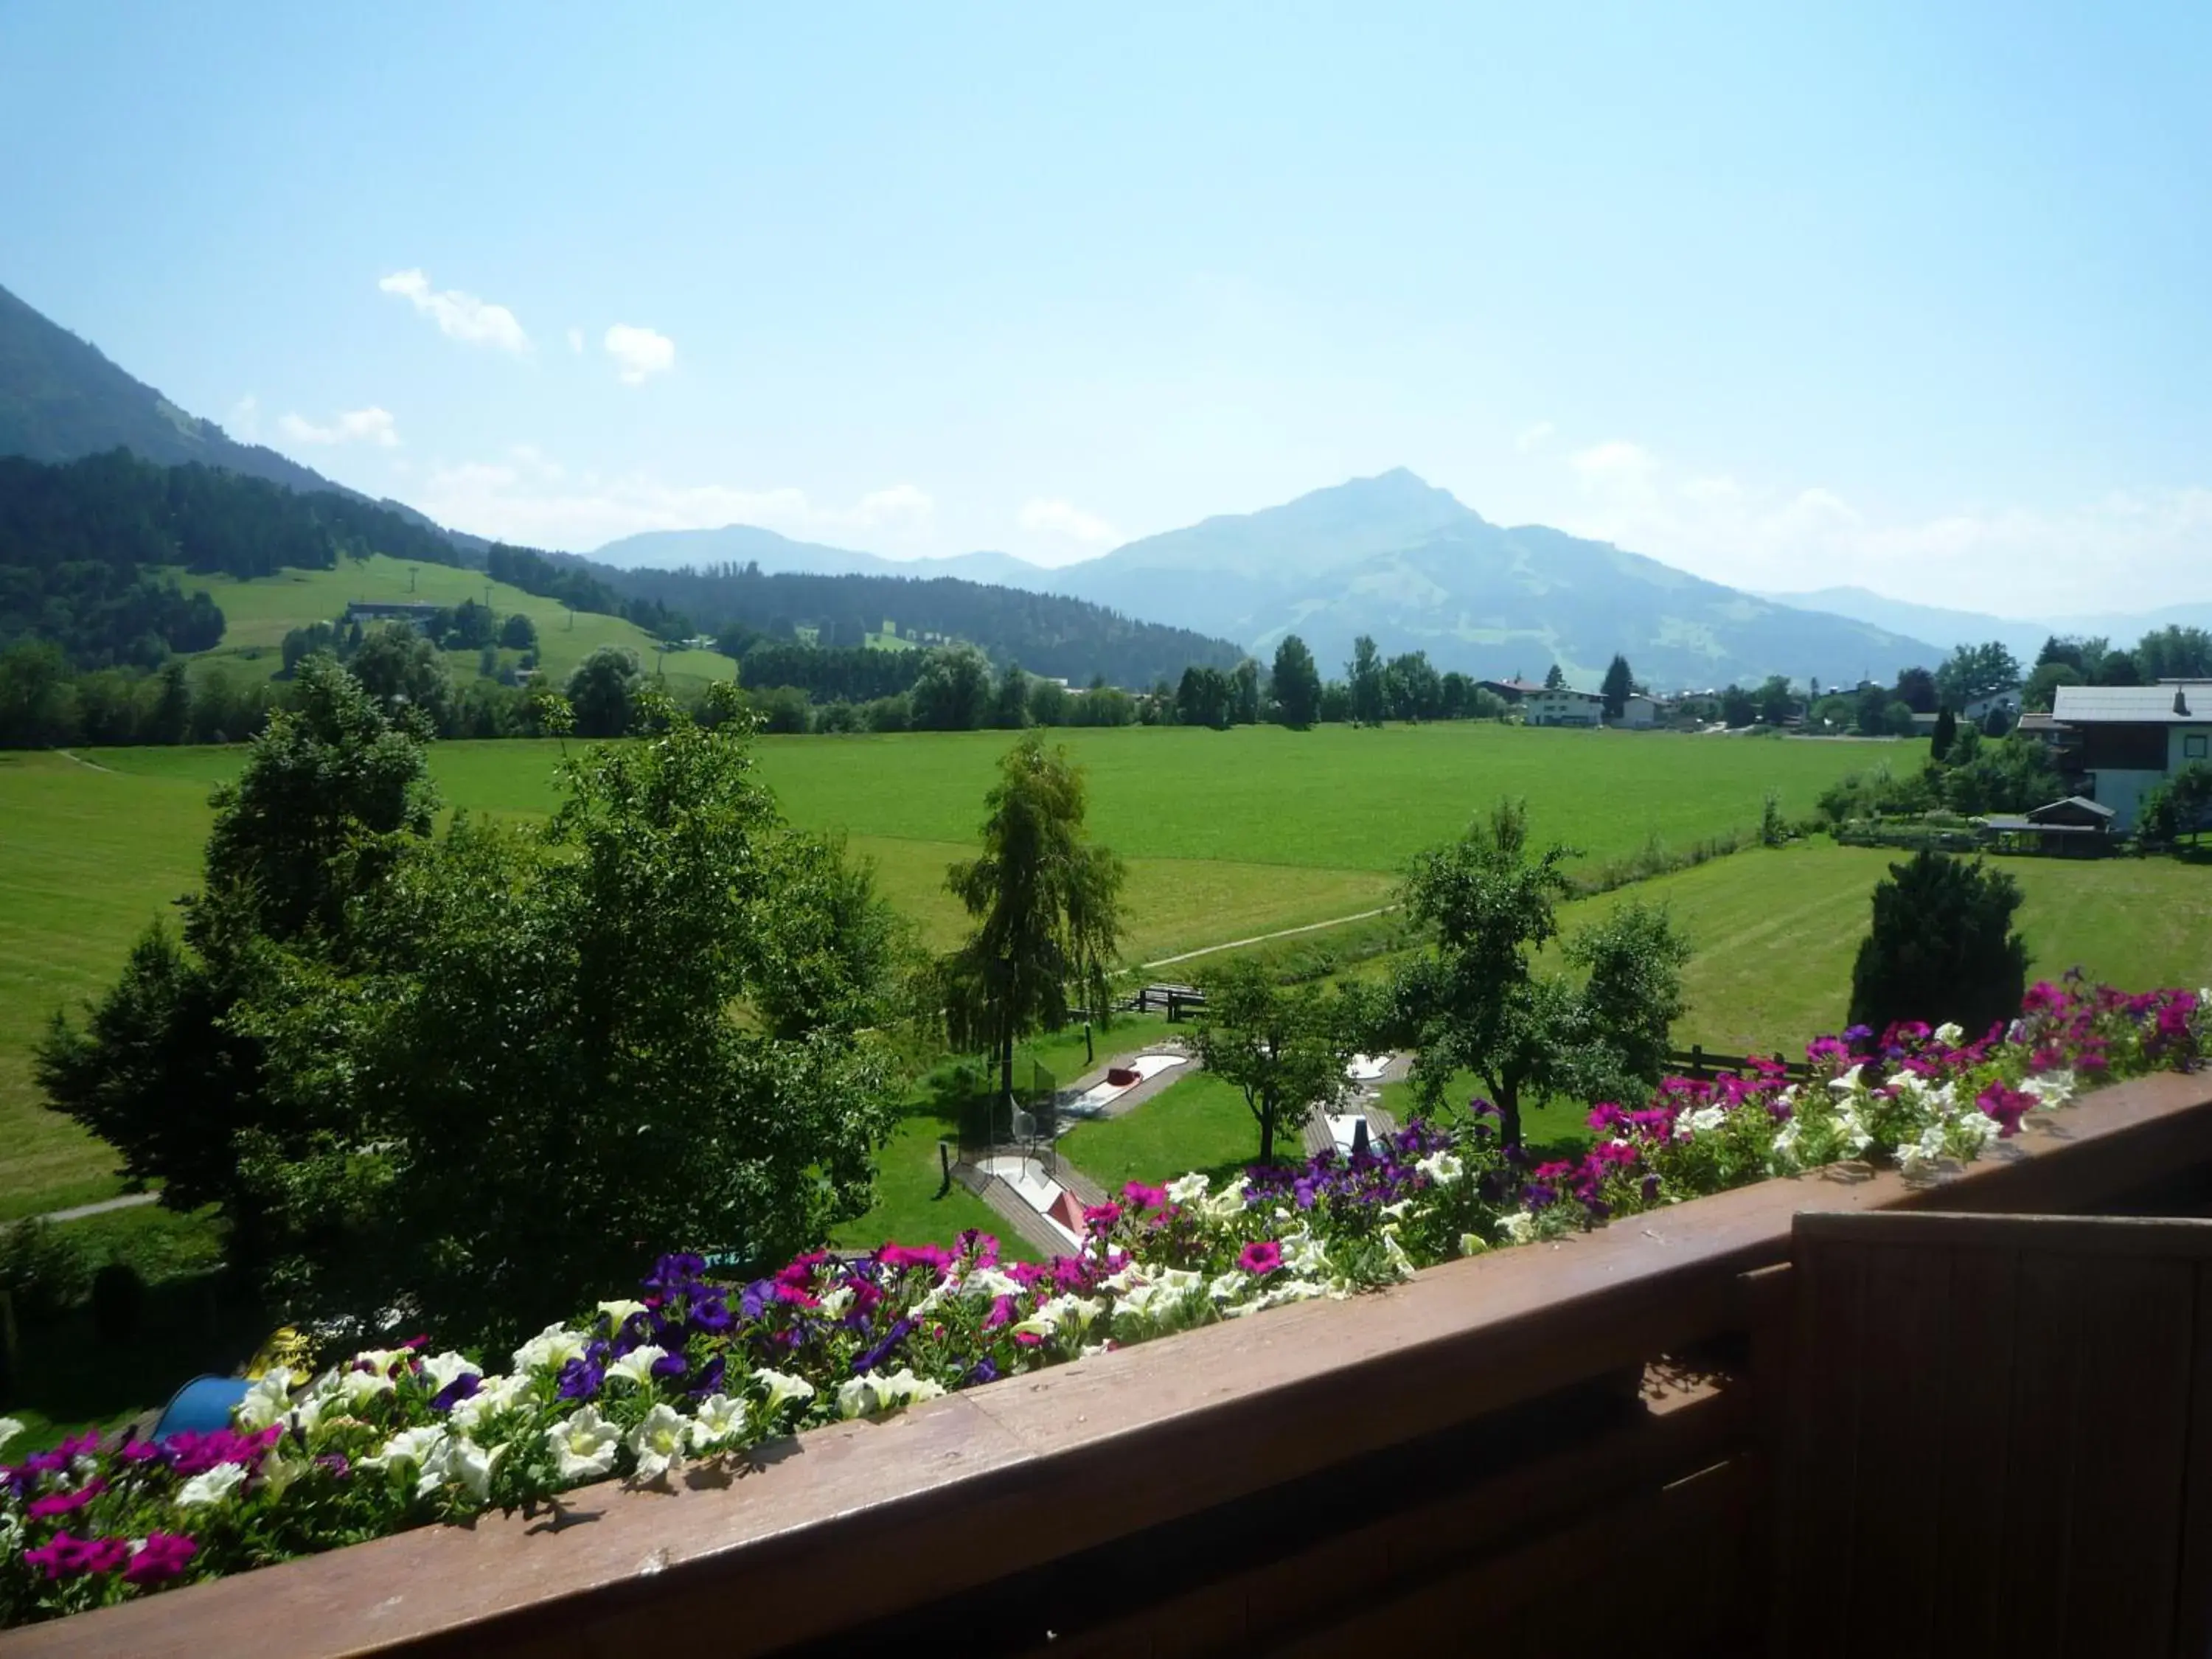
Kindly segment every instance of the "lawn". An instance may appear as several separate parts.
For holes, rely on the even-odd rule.
[[[1526,796],[1537,836],[1573,841],[1593,860],[1622,856],[1655,836],[1677,846],[1754,823],[1768,787],[1796,813],[1838,775],[1881,759],[1883,745],[1516,728],[1462,723],[1381,729],[1088,730],[1053,732],[1088,769],[1093,832],[1128,861],[1127,957],[1133,963],[1351,915],[1383,902],[1403,862],[1507,793]],[[85,750],[83,765],[58,755],[0,756],[0,1216],[56,1206],[114,1191],[102,1149],[34,1103],[28,1048],[56,1006],[75,1006],[112,979],[138,930],[195,881],[210,787],[235,775],[241,749]],[[1822,845],[1736,854],[1632,890],[1673,903],[1699,951],[1689,975],[1694,1008],[1679,1035],[1717,1048],[1792,1046],[1841,1022],[1851,951],[1866,921],[1866,896],[1889,855]],[[962,918],[942,884],[946,864],[969,854],[1006,732],[760,739],[759,773],[797,823],[844,833],[854,853],[873,862],[884,892],[937,948],[957,937]],[[2126,984],[2212,977],[2212,871],[2154,861],[2073,865],[2022,860],[2008,863],[2030,892],[2023,922],[2040,965],[2055,971],[2075,961]],[[496,816],[537,817],[552,807],[558,743],[513,741],[437,744],[432,770],[448,805]]]
[[[1204,1170],[1221,1180],[1238,1175],[1258,1156],[1258,1127],[1238,1087],[1201,1072],[1179,1080],[1121,1117],[1078,1126],[1059,1140],[1060,1155],[1114,1193],[1130,1180],[1158,1184],[1194,1170]],[[1278,1139],[1277,1156],[1285,1160],[1304,1156],[1296,1133]]]
[[[185,590],[205,589],[224,613],[227,629],[220,644],[195,660],[204,666],[242,662],[264,676],[281,669],[281,646],[286,633],[337,617],[353,601],[428,603],[451,606],[470,599],[489,605],[501,617],[518,612],[530,616],[538,632],[541,669],[561,682],[596,648],[611,644],[634,650],[648,672],[660,668],[672,686],[685,688],[734,678],[736,664],[715,652],[697,651],[659,654],[657,642],[645,630],[621,618],[586,612],[569,613],[561,604],[463,568],[407,562],[379,554],[363,561],[342,558],[335,569],[317,571],[288,569],[272,576],[247,579],[168,570]],[[448,653],[449,667],[460,678],[474,676],[476,653]]]
[[[1795,1055],[1812,1036],[1839,1030],[1846,1022],[1851,963],[1869,924],[1871,891],[1899,853],[1819,843],[1752,851],[1565,908],[1568,927],[1630,898],[1667,903],[1697,952],[1684,976],[1691,1008],[1676,1029],[1677,1041],[1731,1053],[1784,1049]],[[2017,857],[1991,861],[2020,882],[2024,896],[2017,923],[2030,951],[2032,975],[2054,977],[2077,965],[2091,977],[2134,989],[2212,982],[2212,868],[2163,860],[2112,859],[2091,863]]]
[[[1000,1236],[1005,1252],[1012,1256],[1028,1254],[988,1206],[959,1185],[945,1189],[937,1147],[941,1140],[957,1141],[962,1095],[952,1087],[951,1067],[946,1066],[925,1081],[879,1153],[875,1203],[865,1215],[835,1230],[832,1242],[844,1249],[871,1249],[884,1242],[951,1243],[962,1231],[972,1227]],[[1063,1088],[1097,1064],[1157,1043],[1170,1029],[1162,1016],[1127,1017],[1096,1033],[1087,1048],[1080,1027],[1024,1045],[1018,1054],[1018,1066],[1024,1076],[1032,1064],[1042,1066]]]

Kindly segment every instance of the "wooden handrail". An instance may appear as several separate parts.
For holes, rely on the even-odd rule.
[[[604,1485],[570,1493],[561,1517],[488,1515],[469,1527],[422,1529],[1,1637],[7,1656],[207,1655],[278,1637],[289,1659],[376,1655],[601,1654],[634,1639],[710,1641],[717,1653],[763,1653],[847,1632],[1443,1433],[1713,1338],[1758,1333],[1798,1211],[1905,1208],[2077,1213],[2110,1205],[2177,1171],[2212,1166],[2212,1078],[2164,1074],[2108,1089],[1942,1179],[1910,1182],[1896,1172],[1841,1170],[1767,1182],[1622,1221],[1588,1236],[1453,1262],[1376,1296],[1285,1308],[976,1389],[884,1421],[823,1428],[763,1450],[755,1469],[665,1493]]]

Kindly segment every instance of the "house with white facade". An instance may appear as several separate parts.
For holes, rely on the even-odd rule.
[[[1563,688],[1542,688],[1524,696],[1521,705],[1526,725],[1562,726],[1597,726],[1602,723],[1605,700],[1598,694]]]
[[[1632,693],[1624,700],[1622,714],[1616,724],[1630,729],[1650,729],[1658,723],[1661,713],[1660,704],[1656,699],[1645,693]]]
[[[2153,687],[2063,686],[2056,689],[2051,719],[2072,738],[2070,765],[2086,778],[2087,792],[2097,803],[2112,809],[2116,830],[2133,830],[2145,795],[2176,771],[2192,761],[2212,761],[2212,680],[2163,680]]]

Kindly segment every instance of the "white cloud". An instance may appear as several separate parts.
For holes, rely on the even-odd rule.
[[[1126,539],[1115,527],[1103,519],[1081,510],[1064,499],[1041,499],[1030,500],[1019,511],[1019,523],[1024,530],[1055,535],[1091,546],[1106,548],[1116,545]]]
[[[583,330],[572,326],[566,331],[566,338],[572,355],[583,355],[586,343]]]
[[[1518,453],[1528,453],[1542,447],[1557,432],[1554,424],[1547,420],[1540,420],[1522,430],[1516,438],[1515,447]]]
[[[281,416],[276,425],[281,436],[293,443],[313,445],[336,445],[359,442],[380,447],[396,447],[400,442],[392,415],[380,407],[372,406],[362,410],[342,412],[329,425],[318,425],[291,411]]]
[[[226,429],[233,437],[247,443],[258,441],[259,435],[259,412],[257,395],[249,392],[240,398],[233,407],[228,418]]]
[[[383,276],[377,284],[381,291],[405,298],[419,314],[433,319],[444,335],[467,343],[488,345],[519,355],[531,350],[530,339],[511,309],[459,289],[435,290],[422,269],[408,269]]]
[[[789,487],[750,489],[723,484],[678,485],[640,471],[607,477],[595,471],[568,473],[531,445],[515,445],[499,461],[477,461],[434,468],[415,504],[442,523],[471,532],[533,545],[585,550],[618,538],[647,530],[713,528],[735,523],[759,526],[803,538],[829,538],[864,531],[876,550],[891,556],[935,550],[927,544],[936,503],[928,493],[908,483],[865,492],[848,505],[814,501],[804,490]]]
[[[672,369],[675,358],[675,344],[672,338],[647,327],[617,323],[608,328],[603,338],[604,349],[617,362],[619,378],[626,384],[639,385],[653,374]]]
[[[1665,462],[1639,444],[1616,440],[1570,457],[1578,496],[1559,514],[1561,527],[1619,544],[1735,586],[1781,592],[1854,584],[1902,598],[2017,616],[2148,608],[2212,596],[2212,487],[2127,494],[2054,507],[1964,507],[1917,520],[1885,517],[1820,485],[1778,489],[1744,483],[1725,473],[1671,480]]]

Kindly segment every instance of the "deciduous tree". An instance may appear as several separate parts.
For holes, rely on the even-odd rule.
[[[1259,1129],[1259,1163],[1274,1162],[1278,1136],[1295,1135],[1310,1107],[1334,1107],[1348,1091],[1346,1068],[1357,1039],[1340,999],[1326,998],[1317,987],[1285,988],[1277,985],[1261,963],[1244,957],[1201,977],[1206,1000],[1193,1043],[1205,1069],[1240,1089]]]

